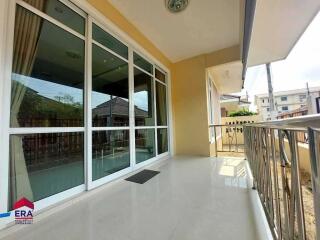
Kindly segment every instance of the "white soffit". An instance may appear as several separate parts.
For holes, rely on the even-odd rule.
[[[241,90],[243,82],[242,77],[242,72],[243,66],[241,62],[242,61],[236,61],[229,63],[220,65],[209,68],[208,69],[208,70],[214,81],[218,89],[220,94],[225,94],[230,93],[242,91]]]
[[[320,9],[320,0],[257,0],[250,45],[248,59],[248,66],[252,66],[285,59]]]
[[[240,21],[240,12],[241,0],[191,0],[187,9],[182,12],[174,14],[169,12],[166,8],[164,0],[107,0],[114,6],[134,25],[161,51],[173,62],[175,62],[202,54],[215,51],[236,45],[240,43],[240,25],[242,21]]]

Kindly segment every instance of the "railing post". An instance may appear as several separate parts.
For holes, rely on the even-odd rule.
[[[284,124],[282,125],[278,122],[273,123],[245,125],[244,132],[245,154],[251,169],[253,178],[253,183],[256,188],[265,212],[274,239],[279,240],[305,240],[310,238],[320,240],[320,129],[316,129],[308,128],[309,147],[310,155],[313,202],[314,209],[308,204],[304,206],[304,200],[309,199],[309,194],[305,194],[302,190],[308,188],[307,184],[304,180],[307,175],[301,175],[299,152],[299,137],[306,133],[306,127],[296,127]],[[276,155],[276,141],[279,141],[278,145],[280,156]],[[310,222],[315,215],[315,224]],[[308,219],[308,225],[306,226],[306,219]],[[315,238],[311,237],[316,234]]]
[[[216,149],[215,154],[217,158],[218,156],[218,150],[217,137],[216,130],[216,126],[212,126],[214,127],[214,131],[215,145],[215,151]]]
[[[282,239],[282,233],[281,217],[279,189],[278,176],[278,168],[276,156],[275,141],[275,130],[273,129],[270,130],[271,145],[272,151],[271,153],[272,155],[273,170],[274,186],[275,202],[276,210],[275,208],[276,214],[276,230],[278,235],[278,239]]]
[[[235,141],[236,145],[235,148],[235,152],[238,152],[238,143],[237,134],[238,128],[236,125],[235,130]]]
[[[311,128],[308,128],[309,146],[310,155],[311,167],[312,189],[314,201],[314,207],[316,222],[316,240],[320,240],[320,175],[319,177],[320,170],[320,165],[319,161],[320,161],[319,137],[317,132]]]
[[[291,172],[291,189],[294,196],[291,197],[291,210],[290,214],[292,231],[292,237],[294,236],[295,218],[294,208],[296,208],[297,216],[297,223],[298,229],[299,239],[303,240],[307,239],[306,238],[305,219],[304,214],[303,202],[301,184],[300,167],[298,150],[298,146],[296,136],[296,132],[292,131],[291,131],[289,135],[290,137],[289,141],[291,152],[291,161],[292,165]]]
[[[288,197],[287,192],[289,188],[287,185],[286,169],[287,165],[287,157],[285,153],[285,149],[283,135],[282,130],[279,129],[278,131],[279,151],[280,155],[281,173],[282,190],[283,200],[283,206],[284,224],[282,229],[284,237],[284,239],[289,239],[290,232],[289,225],[289,212]]]

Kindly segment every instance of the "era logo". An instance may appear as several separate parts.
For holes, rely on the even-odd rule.
[[[22,198],[14,204],[15,220],[16,224],[32,224],[33,222],[33,215],[34,205],[32,202],[25,198]]]
[[[29,217],[33,217],[32,210],[26,210],[28,211],[24,210],[15,210],[15,216],[16,218]]]

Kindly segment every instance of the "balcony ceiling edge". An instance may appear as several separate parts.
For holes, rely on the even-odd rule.
[[[280,1],[276,0],[270,0],[266,1],[262,0],[257,0],[250,45],[248,57],[248,66],[254,66],[285,59],[288,55],[309,25],[320,9],[320,1],[318,0],[299,1],[285,0]]]

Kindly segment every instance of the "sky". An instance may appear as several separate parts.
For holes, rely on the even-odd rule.
[[[285,60],[272,63],[273,87],[275,92],[278,91],[306,88],[306,84],[308,81],[309,87],[320,86],[320,13],[313,20]],[[241,94],[245,95],[247,91],[249,95],[249,99],[252,103],[250,107],[251,111],[256,109],[253,103],[255,94],[266,93],[268,92],[266,69],[265,65],[257,66],[248,68],[244,88],[241,93]]]
[[[69,95],[73,97],[74,101],[83,104],[83,90],[78,88],[70,87],[66,85],[63,85],[48,81],[18,74],[13,73],[13,79],[20,82],[30,88],[39,93],[39,95],[55,100],[56,97],[62,97],[66,95]],[[148,91],[140,91],[134,93],[134,98],[135,106],[143,110],[148,111]],[[103,103],[111,99],[110,95],[98,92],[94,91],[92,93],[92,109]],[[124,97],[123,99],[127,101]]]

